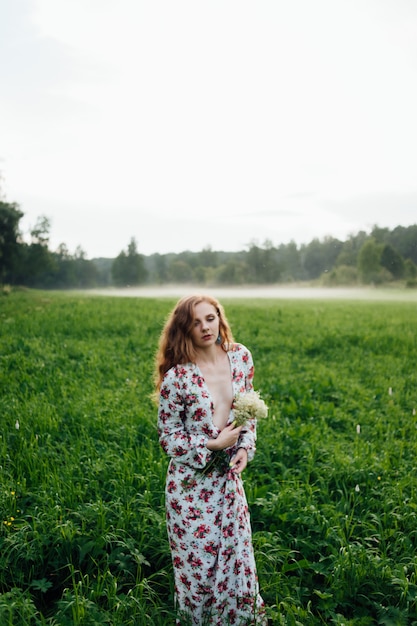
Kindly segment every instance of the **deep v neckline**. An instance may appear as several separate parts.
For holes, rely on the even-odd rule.
[[[214,423],[213,418],[215,408],[212,393],[199,365],[195,362],[194,365],[200,378],[202,379],[204,386],[209,398],[211,411],[210,420],[211,426],[216,429],[219,433],[221,429]],[[231,351],[227,349],[226,353],[228,360],[230,376],[230,381],[232,393],[232,402],[235,395],[233,378],[232,373],[232,362]],[[229,423],[230,419],[230,413],[232,408],[232,404],[229,410],[229,414],[226,421],[225,426]]]

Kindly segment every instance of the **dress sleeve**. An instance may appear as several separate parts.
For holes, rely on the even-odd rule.
[[[241,432],[237,446],[239,448],[243,448],[247,451],[248,457],[248,461],[251,461],[254,457],[256,449],[256,420],[251,420],[246,423]],[[248,392],[253,390],[254,367],[252,355],[251,355],[250,351],[244,348],[242,359],[242,368],[244,373],[245,391]]]
[[[158,433],[160,445],[167,455],[181,463],[186,464],[196,469],[203,469],[213,453],[206,446],[209,436],[196,432],[192,432],[185,426],[188,409],[186,402],[186,383],[178,378],[178,374],[173,367],[166,374],[161,385],[158,414]]]

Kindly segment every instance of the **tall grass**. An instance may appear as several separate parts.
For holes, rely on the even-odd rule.
[[[174,302],[167,299],[99,298],[37,292],[13,293],[0,300],[1,337],[0,368],[0,511],[0,625],[163,625],[173,623],[173,580],[165,526],[163,494],[167,461],[156,442],[156,409],[151,400],[153,357],[164,318]],[[417,336],[416,305],[410,302],[240,301],[223,302],[236,338],[251,348],[256,364],[255,383],[270,407],[270,417],[258,425],[258,454],[245,472],[245,484],[250,506],[260,583],[272,624],[417,624],[417,503],[416,499],[417,405],[416,376]]]

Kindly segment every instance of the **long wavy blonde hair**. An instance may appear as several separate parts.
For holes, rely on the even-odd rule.
[[[195,306],[205,301],[214,307],[219,318],[219,333],[221,340],[221,347],[226,351],[228,345],[233,342],[233,335],[221,304],[213,297],[201,294],[186,296],[180,299],[168,316],[161,334],[155,361],[155,383],[156,393],[158,393],[165,373],[172,367],[178,364],[183,364],[196,361],[195,348],[191,336],[191,331],[195,316]]]

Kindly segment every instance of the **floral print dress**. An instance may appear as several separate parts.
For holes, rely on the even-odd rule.
[[[218,437],[219,431],[212,421],[214,407],[205,381],[197,365],[190,363],[173,367],[166,373],[161,387],[158,417],[158,430],[161,446],[171,458],[168,469],[166,487],[166,505],[167,527],[174,568],[176,600],[180,616],[176,624],[212,625],[221,626],[230,625],[266,624],[263,602],[259,592],[251,535],[249,512],[241,477],[228,469],[213,469],[206,473],[201,473],[214,454],[206,446],[207,440]],[[254,372],[251,354],[242,344],[232,344],[228,350],[234,396],[252,390]],[[238,448],[245,448],[251,461],[255,452],[256,426],[253,422],[243,428],[237,444],[226,451],[231,459]],[[231,408],[228,423],[233,422],[233,412]]]

